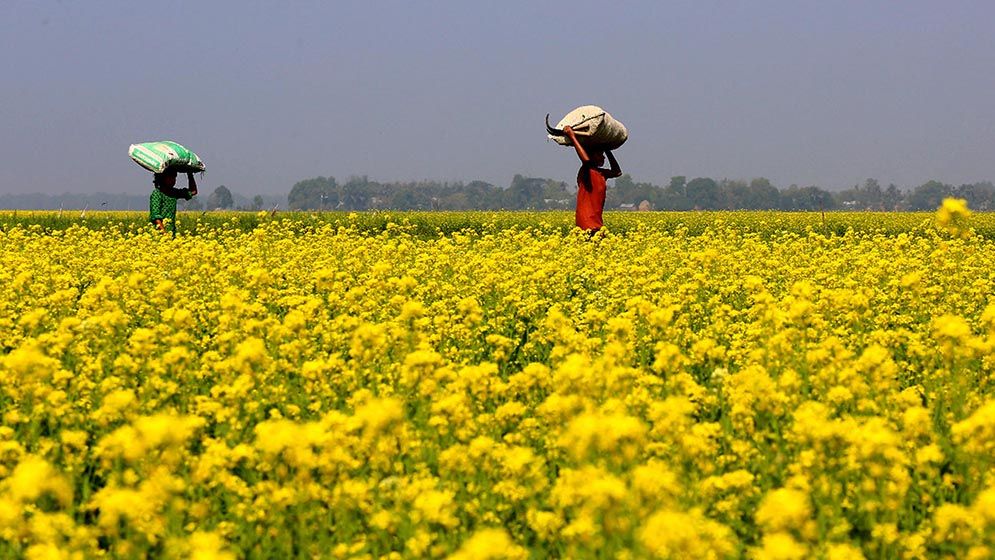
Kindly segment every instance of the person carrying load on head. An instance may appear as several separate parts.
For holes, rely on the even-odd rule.
[[[603,211],[606,198],[607,179],[621,176],[622,172],[618,163],[611,151],[597,148],[585,148],[581,143],[570,126],[565,126],[562,131],[570,139],[575,150],[582,163],[577,175],[577,199],[575,215],[575,222],[576,226],[593,234],[603,227]],[[606,156],[610,165],[609,169],[602,169]]]
[[[197,185],[193,176],[194,172],[204,172],[206,167],[202,160],[192,151],[174,141],[159,141],[136,144],[129,146],[129,155],[133,161],[145,169],[152,172],[154,189],[150,196],[149,219],[158,231],[165,234],[167,221],[174,237],[176,233],[176,217],[177,199],[189,200],[197,194]],[[187,189],[176,188],[177,173],[187,173]]]
[[[150,221],[161,233],[166,234],[166,225],[167,220],[174,238],[176,234],[176,219],[177,199],[189,200],[197,194],[197,185],[192,172],[187,172],[187,189],[176,188],[177,171],[168,169],[161,173],[154,173],[153,178],[154,189],[150,196]]]
[[[602,215],[606,198],[607,179],[621,176],[622,171],[612,152],[623,144],[628,139],[628,131],[624,125],[598,106],[588,105],[576,108],[565,116],[555,128],[549,124],[549,114],[546,115],[546,128],[550,139],[561,145],[573,147],[582,164],[577,176],[578,191],[575,218],[576,226],[592,235],[603,227]],[[606,156],[610,164],[610,169],[602,169]]]

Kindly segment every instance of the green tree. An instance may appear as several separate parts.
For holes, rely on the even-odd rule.
[[[683,197],[687,197],[687,180],[685,176],[672,176],[666,190],[670,195],[678,195]]]
[[[745,208],[747,203],[746,197],[747,195],[747,183],[742,180],[737,180],[723,179],[718,183],[719,187],[719,203],[718,208],[729,210]]]
[[[608,190],[606,200],[606,206],[616,207],[622,204],[630,204],[637,205],[644,200],[649,201],[654,207],[658,204],[662,196],[662,190],[657,186],[650,183],[640,183],[633,181],[629,174],[624,174],[613,181],[614,185]]]
[[[540,196],[542,203],[542,208],[546,209],[565,208],[567,204],[559,201],[568,201],[573,198],[573,194],[568,191],[567,183],[550,179],[545,179],[543,183],[543,188]]]
[[[233,207],[234,203],[231,191],[224,185],[219,185],[209,196],[206,203],[208,209],[229,209]]]
[[[883,202],[882,204],[884,209],[890,211],[895,211],[899,210],[904,200],[904,194],[897,185],[891,183],[885,190],[883,197]]]
[[[885,194],[878,181],[872,178],[867,178],[862,186],[858,184],[849,189],[844,190],[837,193],[836,198],[844,209],[859,210],[878,210],[883,209],[884,204]]]
[[[335,177],[326,177],[320,176],[315,178],[300,181],[293,186],[288,196],[288,207],[292,210],[323,210],[335,208],[339,201]]]
[[[692,205],[687,196],[687,181],[685,176],[673,176],[668,184],[662,191],[662,193],[656,193],[656,200],[651,200],[656,208],[663,210],[690,210]]]
[[[745,209],[758,210],[769,210],[778,208],[780,203],[780,192],[767,178],[761,177],[752,180],[747,188],[747,193],[745,197]]]
[[[469,198],[472,202],[472,208],[491,210],[502,208],[503,203],[503,197],[504,193],[502,189],[492,184],[482,181],[472,181],[465,186]]]
[[[867,209],[881,210],[884,202],[884,191],[877,180],[873,178],[866,179],[862,190],[864,206]]]
[[[989,210],[993,207],[993,199],[995,199],[995,189],[991,182],[980,182],[971,184],[962,184],[954,190],[954,196],[965,199],[971,209],[978,210]]]
[[[694,208],[700,209],[713,210],[719,208],[719,187],[715,180],[708,178],[703,178],[699,177],[694,179],[687,183],[687,198]]]
[[[783,210],[802,210],[806,211],[829,210],[836,208],[836,202],[831,193],[815,186],[800,188],[796,185],[792,185],[780,194],[780,208]]]
[[[390,198],[389,203],[390,208],[400,210],[423,210],[431,208],[431,195],[421,191],[411,188],[400,187],[395,189]]]
[[[366,175],[359,177],[352,177],[343,185],[339,188],[339,200],[342,204],[343,209],[348,210],[365,210],[369,208],[371,201],[373,197],[372,186]]]
[[[507,208],[514,209],[541,208],[545,179],[539,178],[530,178],[517,174],[513,178],[512,182],[506,193]]]
[[[932,211],[938,208],[942,202],[943,198],[951,195],[952,190],[950,186],[935,180],[931,180],[915,188],[909,196],[909,206],[911,210],[918,211]]]

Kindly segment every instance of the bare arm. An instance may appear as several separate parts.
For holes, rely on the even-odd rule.
[[[186,199],[189,192],[185,189],[180,189],[163,185],[161,185],[156,187],[160,192],[172,198],[179,199],[181,198]]]
[[[578,156],[584,165],[588,165],[590,163],[590,159],[586,151],[578,140],[574,132],[570,126],[565,126],[563,129],[564,134],[569,138]]]
[[[196,182],[193,173],[189,172],[187,174],[188,189],[189,195],[188,199],[193,197],[197,195],[198,191]]]
[[[608,178],[616,178],[622,175],[622,171],[616,159],[610,150],[605,150],[605,155],[608,160],[610,165],[610,170],[604,174]]]
[[[197,185],[192,173],[187,173],[188,187],[184,189],[162,185],[156,187],[159,191],[168,196],[175,199],[183,199],[188,200],[197,194]]]

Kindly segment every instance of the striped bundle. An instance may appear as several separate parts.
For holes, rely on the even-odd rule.
[[[159,141],[134,144],[129,147],[129,156],[142,167],[154,173],[161,173],[168,169],[172,169],[178,172],[201,172],[205,171],[205,165],[194,152],[175,142],[169,141]]]

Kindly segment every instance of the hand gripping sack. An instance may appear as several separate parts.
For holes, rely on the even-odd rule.
[[[561,119],[555,128],[549,125],[549,119],[547,114],[546,122],[548,137],[561,145],[567,146],[571,145],[570,140],[563,134],[563,127],[570,125],[582,145],[609,150],[614,150],[621,146],[628,138],[628,133],[625,126],[600,107],[591,105],[576,108]]]
[[[168,169],[174,170],[179,173],[192,172],[201,172],[205,171],[205,165],[194,152],[175,142],[169,141],[159,141],[134,144],[129,147],[129,156],[142,167],[154,173],[161,173]]]

